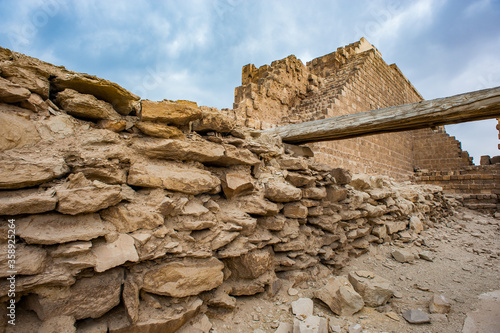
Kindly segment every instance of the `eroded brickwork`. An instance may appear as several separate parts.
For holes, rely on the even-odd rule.
[[[500,194],[500,164],[491,164],[489,165],[474,165],[460,168],[453,171],[429,171],[416,173],[415,181],[419,183],[437,185],[442,186],[444,191],[448,193],[458,194],[462,196],[464,204],[470,208],[495,211],[499,209],[498,195]]]
[[[421,101],[422,97],[396,66],[386,64],[378,50],[362,38],[360,41],[337,49],[337,51],[315,59],[305,65],[292,56],[257,69],[252,64],[243,67],[242,86],[236,88],[235,107],[236,117],[245,125],[259,129],[263,129],[281,125],[321,119]],[[379,174],[387,175],[397,179],[408,179],[413,173],[415,168],[421,168],[444,154],[458,157],[457,145],[444,140],[441,133],[436,134],[431,131],[409,131],[397,133],[390,133],[345,140],[310,144],[317,159],[327,164],[344,167],[358,173]],[[453,167],[469,165],[468,159],[455,158]],[[426,153],[414,153],[414,147],[422,148]],[[439,170],[439,163],[434,163],[431,168]],[[429,146],[437,148],[429,151]],[[422,139],[425,143],[415,142]],[[430,146],[427,141],[434,142]]]

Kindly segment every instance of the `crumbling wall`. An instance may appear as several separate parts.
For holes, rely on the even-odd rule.
[[[433,129],[424,129],[413,131],[413,152],[414,166],[415,170],[430,171],[446,171],[459,170],[464,167],[472,165],[472,159],[467,152],[461,149],[461,143],[454,137],[446,133],[444,127],[440,127]]]
[[[296,105],[311,92],[321,85],[321,81],[314,75],[309,74],[301,60],[292,55],[284,59],[272,62],[271,66],[267,65],[263,65],[257,69],[253,64],[249,64],[243,67],[242,72],[242,86],[236,87],[235,92],[234,110],[239,124],[240,125],[261,129],[271,127],[271,124],[278,124],[284,116],[288,114],[290,108]]]
[[[239,123],[253,128],[264,129],[276,126],[328,118],[421,101],[422,97],[395,64],[387,65],[378,50],[363,38],[359,41],[339,48],[335,52],[316,58],[304,65],[293,56],[256,69],[252,64],[243,67],[242,86],[236,88],[234,110]],[[402,180],[411,178],[414,171],[420,169],[445,171],[458,169],[473,164],[467,152],[461,150],[460,143],[445,132],[443,127],[435,130],[428,129],[376,135],[339,141],[310,144],[318,161],[331,165],[348,168],[354,172],[385,175]],[[289,73],[301,73],[294,76]]]
[[[441,186],[445,192],[458,195],[466,207],[473,209],[485,210],[494,213],[500,209],[500,204],[498,197],[500,194],[500,164],[491,164],[489,165],[475,165],[463,167],[453,171],[420,171],[415,174],[415,182],[422,184],[431,184]]]
[[[399,184],[379,176],[353,175],[347,170],[318,163],[299,147],[283,146],[279,139],[236,125],[236,119],[213,108],[201,107],[189,101],[142,101],[114,83],[84,74],[74,73],[1,48],[0,127],[3,134],[0,143],[0,237],[2,277],[15,276],[15,289],[7,279],[0,281],[0,302],[4,312],[11,303],[15,305],[16,327],[1,321],[1,326],[9,331],[29,331],[41,326],[46,331],[68,331],[139,332],[151,331],[174,332],[194,316],[202,315],[207,307],[233,309],[239,296],[263,293],[275,294],[283,279],[298,271],[313,275],[320,270],[331,272],[342,267],[351,255],[361,255],[371,246],[400,238],[411,240],[430,224],[451,213],[450,206],[439,187]],[[7,256],[15,241],[15,263],[9,262]]]

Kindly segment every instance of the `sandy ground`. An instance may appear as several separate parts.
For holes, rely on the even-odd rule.
[[[468,312],[478,309],[479,305],[478,295],[500,289],[500,220],[493,217],[460,207],[454,216],[440,222],[422,233],[417,241],[404,243],[398,241],[371,248],[370,252],[350,260],[349,264],[335,274],[343,275],[356,270],[368,270],[391,281],[398,297],[392,297],[386,306],[377,309],[366,307],[361,311],[350,317],[339,317],[332,313],[328,307],[319,300],[313,298],[313,293],[324,285],[327,278],[323,277],[313,281],[304,282],[297,286],[298,295],[289,296],[289,289],[292,285],[292,281],[283,280],[283,286],[274,298],[264,294],[247,297],[238,297],[237,308],[230,312],[215,312],[211,311],[207,313],[213,325],[211,332],[275,332],[280,322],[293,322],[293,315],[291,311],[291,302],[301,297],[309,297],[314,299],[314,314],[329,319],[330,323],[342,327],[342,332],[348,332],[349,325],[360,324],[364,333],[373,332],[461,332]],[[428,312],[428,303],[434,293],[443,295],[451,301],[451,310],[447,315],[431,314],[431,324],[416,325],[407,323],[401,316],[401,312],[410,309],[418,309]],[[429,251],[434,258],[432,262],[420,259],[416,260],[412,263],[400,263],[392,258],[391,251],[402,248],[413,253]],[[478,316],[498,320],[493,313],[482,307]],[[393,319],[386,315],[387,312],[394,312],[398,315]]]

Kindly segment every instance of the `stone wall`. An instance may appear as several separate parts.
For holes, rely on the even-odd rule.
[[[454,137],[446,133],[444,127],[440,127],[433,129],[425,129],[413,131],[413,154],[415,170],[449,171],[458,170],[464,167],[472,165],[472,159],[466,151],[462,151],[460,142]]]
[[[464,205],[472,209],[486,210],[492,212],[500,210],[500,201],[498,200],[500,193],[500,164],[492,164],[490,165],[468,166],[457,169],[453,171],[420,171],[415,174],[415,182],[423,184],[429,184],[441,186],[445,192],[455,194],[463,201]]]
[[[350,256],[365,253],[370,246],[397,240],[406,241],[417,240],[420,232],[450,213],[451,204],[438,187],[396,183],[381,176],[352,175],[345,169],[318,163],[301,147],[283,146],[279,139],[237,125],[231,114],[185,101],[144,101],[110,81],[76,73],[0,48],[0,126],[2,133],[0,144],[0,236],[1,258],[0,307],[4,312],[12,302],[16,308],[16,327],[7,324],[5,312],[0,326],[9,332],[20,331],[108,332],[175,332],[191,318],[202,315],[208,309],[234,309],[240,296],[266,292],[273,295],[293,272],[301,272],[311,279],[320,271],[330,274],[343,266]],[[11,269],[6,250],[13,244],[8,229],[15,230],[15,295],[7,278]]]

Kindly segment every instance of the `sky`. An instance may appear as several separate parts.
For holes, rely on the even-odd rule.
[[[235,88],[241,84],[241,67],[249,63],[260,66],[293,54],[305,63],[364,37],[378,49],[388,64],[396,63],[425,99],[444,97],[471,91],[500,86],[500,0],[359,0],[355,1],[297,0],[218,0],[151,1],[129,0],[114,1],[92,0],[0,0],[0,46],[38,58],[56,65],[63,65],[70,70],[92,74],[117,83],[145,99],[156,100],[194,100],[200,105],[232,109]],[[497,120],[475,122],[446,126],[448,133],[455,136],[478,164],[481,155],[499,156]]]

